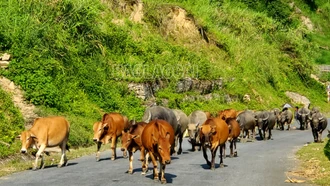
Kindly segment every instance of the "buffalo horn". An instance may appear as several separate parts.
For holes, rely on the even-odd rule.
[[[269,116],[269,113],[267,113],[267,117],[263,119],[264,121],[268,120]]]

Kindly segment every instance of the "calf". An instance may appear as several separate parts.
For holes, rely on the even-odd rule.
[[[70,127],[69,123],[64,117],[54,116],[55,117],[35,118],[33,125],[29,130],[23,131],[19,137],[22,143],[21,153],[26,153],[28,148],[34,145],[37,147],[38,151],[36,155],[35,163],[33,165],[33,170],[37,169],[38,159],[44,151],[46,147],[53,147],[60,146],[62,153],[61,160],[57,167],[62,167],[63,165],[67,166],[67,160],[65,152],[68,150],[67,142],[69,137]],[[40,168],[44,168],[44,161],[42,156],[41,164]]]
[[[147,170],[147,165],[145,157],[145,149],[143,145],[142,144],[141,135],[147,123],[143,122],[138,122],[140,123],[133,124],[129,130],[130,131],[122,131],[122,139],[121,141],[122,145],[121,149],[122,151],[126,151],[127,150],[129,154],[129,168],[127,172],[131,174],[133,173],[133,153],[134,153],[138,150],[142,151],[141,152],[140,157],[140,161],[142,161],[142,174],[144,174]]]
[[[165,174],[165,170],[166,164],[170,164],[171,160],[171,148],[174,144],[174,137],[175,133],[172,127],[169,123],[164,120],[160,120],[156,119],[147,124],[143,131],[141,136],[142,144],[149,154],[152,161],[154,167],[153,170],[154,180],[159,180],[157,166],[157,157],[159,161],[160,167],[161,183],[166,183]]]
[[[116,151],[117,139],[122,135],[122,131],[128,128],[128,126],[129,126],[127,117],[122,115],[118,113],[107,113],[103,115],[102,122],[95,122],[93,126],[94,133],[93,142],[94,140],[97,144],[97,148],[96,159],[98,162],[100,158],[100,151],[99,151],[102,144],[107,144],[111,139],[111,147],[112,153],[111,160],[115,160],[116,158]],[[123,153],[123,157],[127,159],[127,153],[125,150]]]
[[[210,119],[207,119],[200,128],[200,134],[203,152],[203,155],[207,163],[213,171],[215,168],[215,158],[218,147],[220,147],[220,167],[223,167],[223,151],[224,147],[229,135],[229,130],[228,126],[225,121],[220,118],[214,118]],[[211,152],[212,158],[211,163],[208,159],[206,151],[208,147],[209,148]]]

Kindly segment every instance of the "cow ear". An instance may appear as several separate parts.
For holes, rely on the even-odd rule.
[[[109,128],[109,125],[106,123],[102,125],[102,128],[106,130]]]
[[[38,138],[33,134],[32,133],[30,137],[34,139]]]
[[[170,139],[170,134],[171,133],[167,132],[165,137],[166,139]]]
[[[152,133],[152,138],[154,141],[155,142],[156,142],[157,144],[158,140]]]
[[[202,129],[203,126],[198,126],[199,129]]]

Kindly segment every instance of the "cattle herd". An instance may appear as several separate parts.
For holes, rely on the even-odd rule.
[[[121,149],[123,152],[123,157],[127,158],[128,151],[129,166],[128,173],[133,173],[133,155],[138,149],[141,153],[139,160],[142,162],[142,175],[148,171],[149,160],[153,165],[153,172],[154,180],[159,180],[159,175],[161,183],[166,183],[165,174],[165,169],[166,165],[171,163],[171,155],[182,153],[182,141],[186,135],[193,151],[198,150],[202,150],[204,158],[211,169],[215,169],[215,159],[217,150],[219,149],[220,155],[220,167],[223,167],[223,157],[225,156],[226,142],[229,142],[230,152],[230,157],[237,156],[236,143],[239,139],[242,143],[248,140],[254,141],[256,136],[256,130],[259,134],[259,138],[265,140],[272,139],[272,129],[284,130],[285,125],[290,131],[290,125],[294,117],[300,124],[300,130],[306,130],[310,125],[315,142],[321,142],[323,130],[327,127],[327,119],[320,112],[318,108],[314,108],[310,110],[306,108],[297,109],[294,114],[287,107],[282,110],[276,109],[269,111],[253,111],[249,110],[239,111],[232,109],[227,109],[220,111],[214,118],[210,113],[199,110],[193,112],[188,116],[183,112],[179,110],[171,109],[160,106],[154,106],[146,109],[141,122],[129,121],[127,117],[119,113],[107,113],[103,115],[102,120],[93,124],[94,137],[93,138],[97,145],[96,161],[100,161],[100,148],[102,144],[108,144],[111,140],[111,161],[117,158],[116,151],[117,139],[121,136]],[[40,168],[44,168],[44,163],[42,155],[46,147],[60,146],[62,154],[58,168],[67,164],[66,151],[68,149],[67,142],[69,137],[70,127],[68,121],[63,117],[55,116],[35,119],[33,126],[29,130],[23,131],[19,137],[22,143],[21,153],[26,153],[29,147],[36,147],[38,150],[35,161],[32,168],[37,170],[38,158],[41,157],[41,163]],[[211,160],[208,159],[207,148],[211,153]],[[158,172],[158,161],[160,165],[160,175]]]

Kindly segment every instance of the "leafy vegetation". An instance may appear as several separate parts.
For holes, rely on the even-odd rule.
[[[21,114],[18,109],[14,105],[10,96],[5,91],[0,88],[0,134],[1,132],[0,139],[0,158],[3,158],[11,154],[16,153],[19,148],[19,144],[15,139],[16,137],[19,133],[24,127],[24,120]]]
[[[310,17],[317,28],[313,31],[307,29],[300,19],[300,15],[284,0],[261,1],[243,0],[212,0],[207,3],[202,0],[144,0],[142,23],[135,23],[129,19],[130,7],[124,13],[117,1],[106,2],[91,0],[35,0],[19,1],[9,0],[0,2],[0,53],[9,52],[13,57],[8,70],[0,70],[0,74],[10,79],[23,88],[26,98],[41,109],[40,116],[55,115],[65,115],[69,120],[72,127],[69,144],[73,146],[88,146],[92,144],[92,123],[100,119],[104,112],[120,112],[131,118],[141,118],[144,110],[143,101],[136,97],[128,88],[129,82],[151,82],[158,80],[169,82],[167,87],[156,92],[157,102],[162,103],[166,98],[169,107],[183,109],[187,114],[196,109],[208,110],[214,113],[223,108],[232,107],[238,109],[270,109],[291,101],[284,95],[285,91],[297,92],[309,98],[313,104],[321,107],[325,112],[329,111],[324,94],[324,87],[309,77],[315,63],[326,63],[326,56],[330,56],[326,49],[329,44],[329,26],[325,20],[329,20],[330,4],[326,1],[314,1],[314,5],[307,1],[297,0],[294,5],[299,7],[305,15]],[[183,77],[199,78],[204,80],[223,78],[225,83],[221,89],[213,92],[213,100],[199,99],[197,92],[176,93],[176,82]],[[193,33],[179,31],[171,17],[177,7],[183,8],[196,27]],[[9,130],[13,134],[22,129],[21,122],[7,121],[16,127]],[[246,103],[242,99],[245,94],[251,95],[251,101]],[[201,30],[205,31],[206,38],[199,37]],[[196,98],[186,100],[187,96]],[[233,102],[227,102],[229,97]]]

